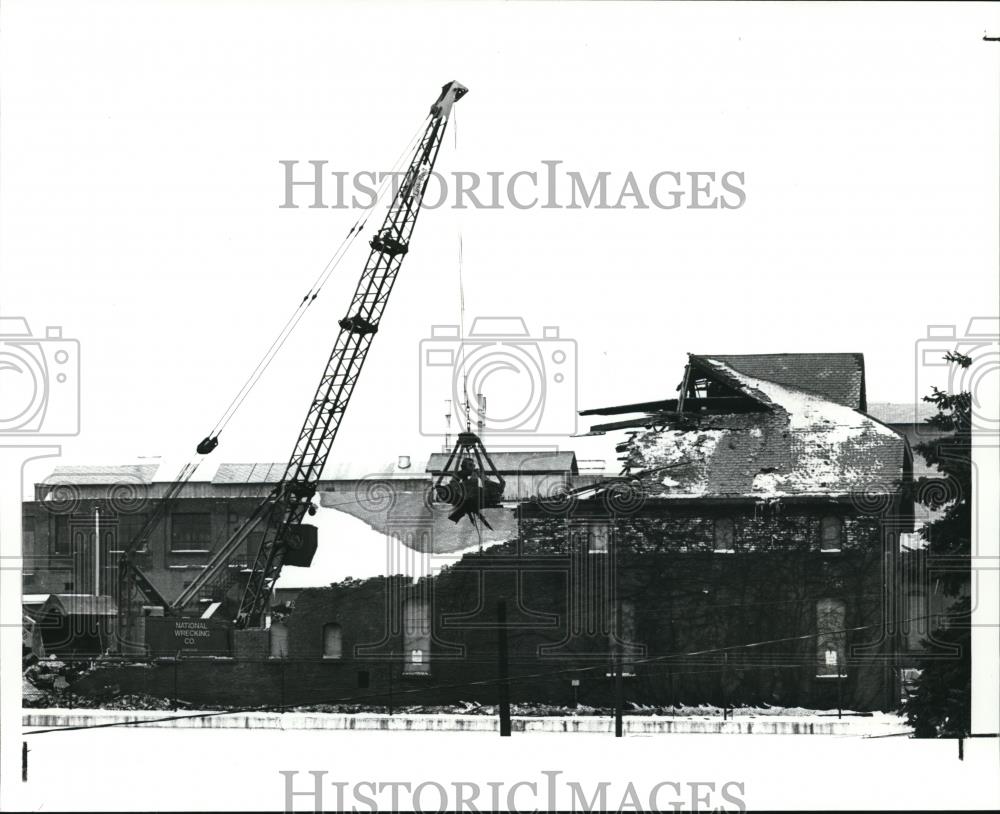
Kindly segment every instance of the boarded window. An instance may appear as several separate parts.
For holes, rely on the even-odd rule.
[[[421,599],[411,599],[404,602],[403,615],[403,630],[404,674],[417,675],[427,675],[430,671],[430,655],[431,633],[429,603]]]
[[[840,551],[842,544],[842,522],[840,518],[832,516],[827,516],[822,518],[821,523],[821,551]]]
[[[288,628],[283,622],[273,622],[269,629],[270,633],[270,654],[271,658],[286,658],[288,655]]]
[[[580,524],[575,528],[580,537],[581,542],[585,543],[588,553],[595,554],[607,554],[610,548],[611,524],[606,521],[594,521]]]
[[[846,607],[844,602],[838,599],[826,598],[818,601],[816,606],[817,620],[817,675],[821,677],[846,675]]]
[[[65,515],[54,516],[52,553],[56,555],[69,555],[71,550],[70,541],[70,529],[69,518]]]
[[[212,519],[210,513],[178,513],[171,516],[171,550],[175,552],[180,551],[204,551],[211,549],[212,539]]]
[[[323,629],[323,657],[327,659],[342,659],[342,633],[340,625],[336,623],[327,623]]]
[[[734,521],[730,518],[716,518],[714,525],[714,551],[734,551]]]
[[[633,601],[628,599],[623,599],[613,605],[612,617],[613,621],[612,653],[617,654],[620,650],[623,675],[634,675],[634,667],[640,652],[640,646],[636,644],[635,605]]]
[[[608,520],[595,518],[591,519],[573,519],[568,527],[571,550],[593,554],[607,554],[612,544],[612,525]]]

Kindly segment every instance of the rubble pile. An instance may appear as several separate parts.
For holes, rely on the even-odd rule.
[[[100,660],[64,661],[52,657],[39,659],[31,655],[25,661],[22,676],[22,707],[27,708],[63,708],[129,710],[168,710],[176,708],[190,708],[190,703],[138,693],[122,694],[118,686],[110,686],[98,695],[82,695],[72,692],[72,685],[79,679],[100,667]]]

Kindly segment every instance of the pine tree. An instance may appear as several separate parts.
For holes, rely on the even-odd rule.
[[[902,706],[917,737],[962,737],[968,735],[971,727],[971,643],[969,586],[971,571],[966,568],[946,571],[940,575],[942,589],[947,596],[957,598],[948,609],[948,625],[934,631],[930,641],[922,642],[929,652],[918,664],[921,672]],[[936,388],[923,399],[937,406],[937,412],[927,423],[950,434],[918,445],[915,450],[930,464],[937,465],[942,474],[939,478],[919,478],[915,484],[917,501],[933,510],[943,510],[942,515],[920,529],[928,557],[970,558],[971,548],[971,430],[971,394],[967,392],[948,394]],[[949,351],[944,358],[962,369],[973,363],[970,357]],[[942,477],[947,487],[939,488]],[[946,648],[955,651],[951,656]]]

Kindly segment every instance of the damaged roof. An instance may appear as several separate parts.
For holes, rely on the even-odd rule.
[[[707,360],[712,360],[721,363],[731,370],[750,378],[758,378],[816,395],[838,404],[857,410],[866,411],[864,358],[862,353],[780,353],[776,354],[722,355],[706,355],[690,354],[690,362],[703,369]]]
[[[906,440],[888,427],[857,411],[863,399],[863,363],[847,364],[856,354],[805,354],[839,359],[837,365],[822,364],[831,374],[824,385],[807,388],[790,385],[804,367],[787,363],[788,357],[696,356],[690,357],[702,372],[765,405],[764,412],[703,415],[661,431],[653,430],[638,434],[628,443],[627,463],[649,498],[843,496],[854,493],[889,494],[896,492],[905,478],[909,452]],[[782,359],[768,376],[746,374],[745,369],[762,370],[762,358]],[[725,360],[735,360],[742,370]]]

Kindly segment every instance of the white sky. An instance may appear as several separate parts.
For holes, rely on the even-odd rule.
[[[747,204],[739,210],[425,211],[333,454],[337,459],[387,461],[406,453],[419,460],[434,443],[418,435],[419,344],[433,324],[458,322],[457,239],[463,233],[466,315],[521,315],[535,337],[549,324],[577,343],[580,408],[671,396],[688,352],[861,351],[866,357],[870,401],[906,401],[914,396],[914,344],[933,325],[997,312],[1000,45],[981,41],[1000,16],[997,5],[936,6],[491,4],[381,5],[298,3],[4,3],[0,33],[0,315],[27,317],[36,334],[55,324],[82,345],[82,433],[63,442],[63,463],[116,463],[142,455],[185,456],[212,425],[357,215],[348,210],[283,209],[283,159],[322,160],[342,171],[387,169],[445,82],[455,78],[471,88],[458,109],[458,147],[450,133],[437,165],[440,172],[542,170],[541,160],[561,159],[570,170],[647,178],[661,171],[744,171]],[[355,250],[229,429],[213,458],[229,461],[286,460],[366,255]],[[49,472],[55,460],[29,465],[28,482]]]

